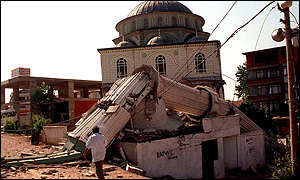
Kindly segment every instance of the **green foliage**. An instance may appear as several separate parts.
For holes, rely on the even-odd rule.
[[[33,115],[32,118],[33,127],[34,131],[35,131],[39,133],[40,133],[43,127],[44,126],[50,123],[51,123],[51,119],[47,119],[40,115]]]
[[[286,145],[285,145],[282,143],[278,143],[277,139],[279,138],[274,136],[272,137],[270,137],[269,142],[271,145],[271,151],[274,159],[273,160],[270,164],[269,167],[270,170],[273,178],[278,179],[286,179],[292,177],[291,165],[290,152],[290,145],[289,140],[291,139],[286,138]]]
[[[53,102],[55,98],[55,95],[54,95],[52,90],[50,86],[45,84],[43,81],[39,87],[38,85],[32,97],[34,104],[36,103],[37,107],[37,109],[40,111],[38,112],[44,115],[42,116],[49,117],[49,115],[50,109],[49,111],[50,106]],[[33,106],[36,107],[35,105]]]
[[[246,101],[242,103],[238,108],[244,113],[252,120],[258,125],[266,132],[269,132],[276,133],[276,125],[272,120],[267,114],[267,110],[259,107],[252,102],[248,101]]]
[[[41,104],[47,104],[51,103],[54,99],[55,97],[53,93],[53,91],[52,91],[50,86],[45,84],[45,82],[42,82],[40,86],[37,86],[35,93],[33,95],[33,99],[36,103],[40,105]]]
[[[235,75],[237,78],[238,85],[235,86],[235,90],[238,92],[234,94],[238,96],[238,98],[242,98],[243,101],[246,101],[248,98],[248,84],[247,86],[248,73],[246,67],[247,66],[246,62],[242,64],[244,65],[239,65],[236,73],[235,74]]]
[[[3,126],[4,132],[10,132],[7,130],[17,130],[17,126],[13,119],[9,117],[6,117],[2,120],[4,120],[4,125]]]

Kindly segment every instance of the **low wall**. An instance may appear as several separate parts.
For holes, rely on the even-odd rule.
[[[65,141],[67,137],[67,126],[44,126],[43,129],[44,133],[43,134],[44,138],[41,139],[44,139],[45,143],[49,144],[53,144],[56,145],[62,142],[66,142]]]

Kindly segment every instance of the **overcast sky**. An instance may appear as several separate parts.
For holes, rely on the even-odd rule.
[[[101,73],[100,56],[96,49],[101,48],[115,47],[111,40],[119,36],[114,26],[125,17],[140,1],[36,1],[1,1],[1,82],[11,78],[11,70],[18,67],[24,67],[31,68],[31,76],[58,78],[92,80],[102,80]],[[231,39],[221,50],[221,60],[223,79],[227,82],[224,86],[225,92],[225,99],[233,100],[233,96],[235,83],[235,74],[238,65],[241,65],[246,59],[242,52],[255,51],[255,45],[264,20],[272,7],[277,4],[274,3],[269,7]],[[231,11],[210,38],[209,40],[220,40],[222,44],[235,30],[250,19],[266,5],[270,1],[238,1]],[[234,1],[179,1],[186,6],[195,14],[202,16],[205,20],[205,24],[202,29],[206,32],[211,32],[226,13]],[[274,42],[271,37],[271,32],[277,28],[284,27],[280,20],[284,15],[275,7],[270,13],[264,24],[258,43],[256,50],[265,49],[275,47],[284,46],[285,42]],[[299,1],[294,1],[290,10],[296,17],[299,23]],[[295,19],[291,15],[291,27],[297,27]],[[6,93],[6,103],[9,95],[10,89]]]

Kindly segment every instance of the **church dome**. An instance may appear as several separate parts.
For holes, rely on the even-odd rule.
[[[180,12],[184,13],[193,14],[191,10],[184,5],[176,1],[145,1],[136,6],[128,15],[127,18],[130,17],[138,15],[151,13],[156,12]]]
[[[148,41],[147,45],[154,45],[169,44],[174,42],[170,39],[164,36],[156,36],[154,37]]]
[[[122,41],[116,45],[118,46],[116,47],[132,47],[136,45],[131,42],[127,41]]]

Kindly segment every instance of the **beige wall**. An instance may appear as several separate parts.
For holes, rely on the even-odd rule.
[[[217,42],[207,42],[209,43],[190,44],[147,47],[139,48],[117,49],[104,50],[100,50],[101,57],[102,75],[102,83],[114,83],[117,79],[117,65],[116,63],[118,59],[122,58],[126,59],[127,63],[127,75],[131,74],[135,68],[139,67],[143,64],[152,65],[155,69],[155,58],[159,55],[165,56],[166,60],[166,69],[167,77],[173,79],[179,71],[181,75],[181,77],[186,74],[195,67],[194,59],[196,54],[200,52],[204,54],[206,58],[206,72],[195,72],[195,70],[189,74],[189,77],[199,77],[216,76],[220,76],[221,72],[220,58],[217,53],[214,54],[207,59],[217,47]],[[189,65],[186,63],[189,62]]]

